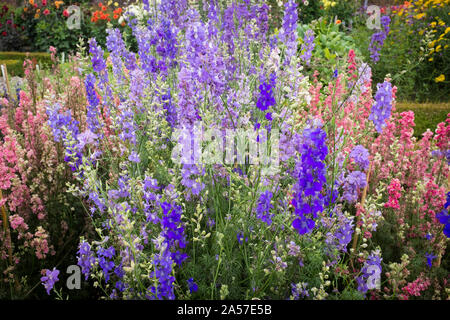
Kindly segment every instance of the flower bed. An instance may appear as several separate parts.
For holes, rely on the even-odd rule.
[[[435,129],[424,132],[420,140],[414,137],[414,111],[398,112],[396,105],[397,88],[389,77],[373,85],[371,68],[353,48],[314,53],[317,38],[334,42],[336,22],[298,27],[297,3],[287,0],[280,28],[273,33],[269,32],[269,7],[264,4],[235,3],[224,7],[211,3],[203,8],[202,14],[185,1],[165,1],[154,7],[144,1],[137,14],[123,17],[134,40],[126,43],[120,29],[108,29],[106,39],[107,56],[95,38],[89,41],[89,61],[83,63],[81,56],[72,61],[71,73],[62,74],[55,62],[50,75],[37,84],[31,62],[26,63],[27,86],[20,90],[18,102],[12,95],[2,101],[2,155],[0,159],[2,203],[10,216],[2,234],[2,263],[9,268],[4,282],[20,295],[21,260],[11,260],[29,255],[43,263],[32,274],[41,278],[40,292],[64,298],[72,294],[64,285],[62,270],[75,260],[82,274],[83,288],[96,297],[120,299],[448,299],[448,238],[450,234],[448,169],[450,158],[450,113]],[[47,259],[64,251],[56,243],[71,243],[70,257],[61,264]],[[74,232],[77,242],[76,247],[62,230]],[[315,34],[319,28],[327,29],[328,38]],[[59,217],[63,205],[68,210],[63,217]]]

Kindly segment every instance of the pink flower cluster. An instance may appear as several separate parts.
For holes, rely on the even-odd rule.
[[[410,296],[415,296],[417,297],[421,295],[421,292],[425,291],[430,285],[431,283],[430,279],[421,274],[415,281],[409,283],[404,287],[402,288],[403,294],[399,295],[402,300],[408,300]]]
[[[400,209],[399,200],[401,196],[401,184],[399,180],[399,179],[394,178],[396,179],[393,179],[388,187],[389,201],[383,205],[387,208],[389,208]]]

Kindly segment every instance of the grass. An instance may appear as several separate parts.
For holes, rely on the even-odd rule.
[[[440,103],[426,103],[404,102],[400,102],[396,104],[396,111],[399,112],[409,111],[410,110],[414,112],[415,116],[415,124],[414,137],[421,137],[424,132],[428,129],[434,132],[436,128],[438,123],[443,122],[447,119],[447,116],[450,112],[450,102]]]

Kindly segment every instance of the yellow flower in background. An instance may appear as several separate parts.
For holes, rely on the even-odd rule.
[[[39,18],[39,14],[37,12],[34,17],[36,18],[34,19],[38,19]]]
[[[435,50],[437,51],[435,52],[439,52],[441,50],[442,46],[440,45],[438,45]]]
[[[429,58],[428,61],[431,61],[429,62],[433,61],[433,58]]]
[[[450,27],[447,27],[444,33],[444,34],[448,34],[446,33],[450,32]]]
[[[34,0],[29,0],[29,4],[32,5],[34,5]]]
[[[416,19],[421,19],[422,18],[427,14],[423,13],[419,13],[421,14],[417,14],[417,15],[413,17]]]
[[[325,10],[327,10],[331,7],[334,7],[337,3],[335,1],[323,0],[322,1],[323,5]]]
[[[445,76],[446,75],[442,74],[441,75],[435,78],[435,82],[437,83],[442,82],[445,80]]]
[[[118,7],[119,5],[116,1],[114,4],[115,7]]]

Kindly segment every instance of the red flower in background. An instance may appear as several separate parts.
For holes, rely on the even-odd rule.
[[[69,12],[65,9],[63,12],[63,16],[67,18],[68,16],[69,18]]]
[[[44,15],[46,15],[50,14],[50,11],[47,9],[46,8],[43,12]]]
[[[47,0],[42,0],[42,5],[45,6],[47,5]]]
[[[4,36],[8,35],[7,34],[6,31],[3,31],[2,34]]]

